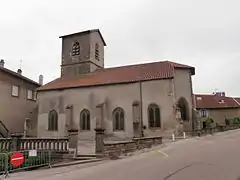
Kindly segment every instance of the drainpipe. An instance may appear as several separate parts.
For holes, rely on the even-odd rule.
[[[142,84],[141,80],[139,80],[139,84],[140,96],[140,118],[141,128],[140,126],[141,130],[141,137],[144,137],[143,126],[143,112],[142,108],[143,104],[142,97]]]
[[[191,72],[189,73],[190,77],[190,81],[191,89],[191,93],[192,97],[191,95],[192,99],[192,111],[191,109],[192,113],[192,118],[191,116],[192,122],[192,135],[194,135],[195,131],[195,120],[196,122],[195,115],[195,109],[196,105],[195,107],[196,100],[195,102],[195,96],[193,92],[192,83],[192,77]]]

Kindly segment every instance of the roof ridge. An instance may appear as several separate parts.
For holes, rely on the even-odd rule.
[[[118,69],[126,67],[134,67],[144,65],[148,65],[158,63],[165,63],[168,61],[157,61],[153,62],[149,62],[137,64],[124,65],[122,66],[110,67],[96,70],[98,71],[102,71],[112,69]]]
[[[111,67],[107,68],[99,69],[91,73],[73,78],[63,80],[65,78],[56,79],[56,82],[53,81],[41,87],[40,90],[57,89],[61,88],[82,87],[102,85],[118,84],[125,83],[132,83],[141,81],[145,81],[161,79],[169,79],[174,77],[174,68],[190,69],[195,68],[185,65],[176,65],[168,61],[155,61],[151,62],[144,62],[146,63],[128,65],[116,67]],[[63,82],[66,80],[67,83]]]
[[[231,98],[237,103],[240,107],[240,103],[234,98]]]
[[[227,96],[218,96],[214,94],[193,94],[196,96],[211,96],[216,97],[229,98],[233,98],[235,97]]]
[[[9,73],[13,75],[14,76],[16,76],[27,81],[29,81],[29,82],[40,86],[41,85],[37,82],[27,77],[22,75],[23,74],[18,74],[18,73],[12,70],[5,67],[0,67],[0,70],[2,70],[6,72],[7,73]]]

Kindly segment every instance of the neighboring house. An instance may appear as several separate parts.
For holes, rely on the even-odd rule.
[[[211,117],[217,123],[221,124],[225,124],[225,119],[228,118],[233,118],[237,116],[240,116],[240,107],[239,98],[227,97],[224,92],[215,92],[217,93],[209,94],[195,94],[196,109],[197,109],[201,118],[207,117]]]
[[[38,89],[38,102],[39,106],[38,113],[38,136],[43,137],[49,137],[56,136],[60,137],[69,135],[67,133],[69,122],[68,114],[66,109],[69,105],[73,107],[73,117],[75,128],[79,129],[79,138],[93,139],[95,134],[96,119],[100,117],[96,107],[100,104],[104,103],[104,113],[103,117],[104,121],[105,134],[109,137],[123,139],[141,136],[141,130],[144,129],[144,136],[159,135],[168,130],[175,130],[179,125],[179,121],[176,117],[177,111],[181,112],[185,130],[192,130],[192,108],[193,106],[192,77],[195,73],[194,67],[189,66],[167,61],[163,61],[110,68],[104,68],[104,47],[106,44],[99,30],[90,30],[70,35],[62,36],[62,54],[61,77],[39,88]]]
[[[24,128],[25,118],[29,118],[34,121],[34,115],[36,123],[36,105],[37,107],[36,98],[36,88],[40,87],[40,84],[33,81],[27,78],[22,75],[22,71],[20,68],[16,73],[4,67],[4,60],[0,60],[0,104],[1,102],[0,109],[0,120],[2,123],[0,127],[1,134],[4,130],[3,126],[5,125],[8,130],[13,133],[24,133]]]

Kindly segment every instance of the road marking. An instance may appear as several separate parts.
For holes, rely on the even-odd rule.
[[[157,151],[166,157],[169,157],[169,155],[160,150]]]

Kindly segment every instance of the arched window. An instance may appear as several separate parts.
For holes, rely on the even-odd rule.
[[[125,126],[124,123],[125,119],[124,118],[124,112],[122,108],[119,107],[117,108],[113,111],[113,130],[116,131],[122,131],[126,128],[123,127]]]
[[[98,60],[99,60],[99,44],[95,44],[95,59]]]
[[[80,116],[80,129],[83,130],[90,130],[90,111],[86,109],[85,109],[81,111]]]
[[[80,55],[80,44],[77,42],[75,42],[72,47],[72,56],[75,56]]]
[[[51,131],[58,131],[58,112],[57,114],[56,110],[52,110],[49,112],[48,119],[48,130]]]
[[[148,108],[148,117],[149,127],[151,128],[160,127],[161,129],[161,119],[160,110],[158,106],[159,105],[154,104],[150,104]]]

